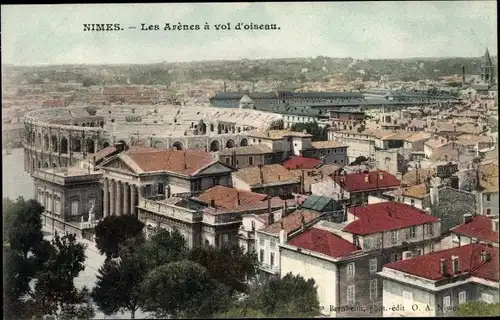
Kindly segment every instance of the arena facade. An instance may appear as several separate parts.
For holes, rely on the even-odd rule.
[[[256,110],[244,109],[220,109],[203,105],[193,106],[153,105],[109,105],[107,106],[86,106],[32,111],[25,116],[24,129],[25,171],[32,173],[34,169],[54,167],[69,167],[84,159],[91,159],[95,153],[106,147],[121,143],[127,146],[141,145],[157,148],[167,148],[186,149],[199,148],[211,152],[248,145],[247,131],[254,130],[283,129],[283,116]]]

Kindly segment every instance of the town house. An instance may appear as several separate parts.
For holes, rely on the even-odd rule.
[[[382,316],[393,317],[414,317],[425,316],[429,317],[446,316],[453,316],[460,304],[470,301],[480,300],[489,303],[497,303],[499,299],[499,266],[498,248],[490,247],[483,244],[470,244],[463,246],[439,251],[416,257],[405,259],[384,266],[378,274],[383,280],[383,303],[386,307]]]
[[[290,272],[306,278],[315,278],[322,313],[331,317],[350,316],[382,316],[382,284],[376,274],[384,264],[414,255],[421,255],[435,250],[440,238],[440,220],[406,204],[385,202],[349,208],[346,222],[336,223],[328,221],[321,221],[304,231],[287,237],[288,241],[283,241],[279,244],[281,277]],[[344,308],[347,306],[355,309]]]
[[[466,245],[472,243],[482,243],[499,248],[499,220],[498,216],[494,216],[490,217],[478,215],[466,214],[463,218],[463,223],[451,229],[449,236],[442,240],[442,248],[448,248]]]

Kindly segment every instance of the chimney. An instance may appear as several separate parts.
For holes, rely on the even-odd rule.
[[[286,214],[287,210],[287,203],[285,199],[283,205],[283,211],[282,216],[283,218]]]
[[[259,168],[260,180],[261,184],[264,184],[264,177],[262,169],[263,165],[261,164],[259,164],[258,167]]]
[[[305,229],[305,218],[303,214],[301,214],[301,231],[303,232]]]
[[[365,173],[364,181],[365,179],[365,183],[369,183],[370,182],[370,178],[368,172],[366,175]]]
[[[320,171],[320,179],[323,180],[323,173],[324,172]]]
[[[286,244],[287,240],[287,234],[283,227],[283,223],[281,223],[281,229],[279,233],[279,238],[280,244]]]
[[[240,206],[241,205],[240,194],[241,193],[237,192],[237,205]]]
[[[169,185],[168,184],[165,188],[165,192],[166,198],[170,198],[171,196],[171,189]]]
[[[384,173],[382,172],[380,172],[379,175],[380,180],[383,180],[384,177]]]
[[[268,208],[267,212],[270,213],[272,212],[272,209],[271,198],[268,198],[267,201]]]
[[[210,202],[210,206],[214,208],[216,207],[216,204],[214,199],[211,199]]]
[[[451,257],[452,261],[452,272],[454,275],[459,273],[459,257],[457,256],[453,256]]]
[[[472,221],[473,216],[471,215],[473,214],[464,214],[463,219],[463,224],[470,223],[468,222]]]
[[[443,274],[443,276],[447,274],[447,270],[446,259],[442,258],[440,260],[440,272],[442,276]]]
[[[465,81],[466,69],[464,64],[462,67],[462,85],[465,85]]]
[[[496,219],[492,219],[492,230],[493,232],[497,232],[499,231],[498,227],[499,229],[499,220],[497,217]]]
[[[483,250],[481,253],[481,261],[484,262],[489,262],[491,257],[490,258],[490,253],[486,251]]]

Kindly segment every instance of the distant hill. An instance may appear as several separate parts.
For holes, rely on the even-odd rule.
[[[315,58],[262,59],[258,60],[222,60],[202,61],[178,63],[174,62],[165,62],[153,64],[135,65],[68,65],[27,67],[4,65],[1,72],[8,77],[15,83],[20,83],[24,80],[30,83],[38,83],[45,79],[55,82],[65,82],[72,81],[81,82],[85,80],[100,84],[126,84],[153,85],[167,85],[173,81],[182,82],[206,79],[222,79],[230,81],[294,81],[298,82],[313,81],[322,81],[328,78],[350,81],[360,78],[365,81],[385,79],[392,80],[414,81],[424,79],[437,79],[462,73],[462,65],[465,65],[467,74],[478,74],[481,58],[423,58],[393,59],[376,59],[360,60],[349,58],[335,58],[319,56]],[[497,55],[491,58],[496,66]]]

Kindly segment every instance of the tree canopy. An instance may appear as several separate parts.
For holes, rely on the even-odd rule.
[[[308,133],[312,135],[312,141],[323,141],[328,140],[328,129],[327,127],[323,128],[319,126],[317,122],[309,122],[305,123],[295,123],[291,126],[290,130],[292,131],[299,132],[303,132],[304,130]]]
[[[143,236],[142,231],[145,225],[134,216],[126,215],[116,216],[112,215],[113,216],[108,216],[101,220],[95,228],[95,236],[96,246],[99,250],[101,254],[106,254],[107,259],[116,258],[119,256],[120,249],[120,245],[130,238],[137,238],[142,239]]]
[[[455,315],[461,317],[461,316],[465,317],[486,316],[496,316],[500,315],[500,302],[493,304],[488,303],[481,301],[469,301],[465,303],[459,305],[459,310],[455,312]]]

